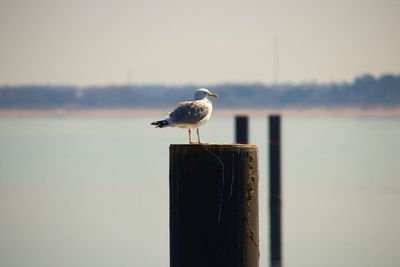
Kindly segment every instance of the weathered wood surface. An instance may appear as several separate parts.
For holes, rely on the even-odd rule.
[[[170,145],[170,267],[259,267],[259,262],[258,185],[258,151],[256,145],[246,145],[234,144],[230,145],[208,144],[193,144],[189,145]]]

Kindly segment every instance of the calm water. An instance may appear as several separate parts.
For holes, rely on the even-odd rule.
[[[126,266],[159,267],[169,266],[168,201],[168,144],[186,142],[186,132],[178,129],[153,129],[148,125],[154,118],[141,118],[0,118],[0,266],[15,267],[122,267]],[[284,226],[284,259],[286,267],[400,266],[400,118],[283,118]],[[251,122],[251,141],[260,147],[260,186],[261,266],[268,266],[268,234],[266,206],[266,119],[252,117]],[[212,142],[229,143],[233,141],[233,117],[214,117],[201,131],[203,139]]]

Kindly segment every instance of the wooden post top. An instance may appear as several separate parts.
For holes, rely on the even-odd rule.
[[[187,150],[191,150],[202,149],[206,148],[210,150],[224,151],[241,150],[250,150],[248,151],[254,150],[258,150],[258,149],[257,145],[253,144],[223,144],[207,143],[203,143],[201,144],[172,144],[170,145],[170,149],[171,151],[182,150],[182,149]]]

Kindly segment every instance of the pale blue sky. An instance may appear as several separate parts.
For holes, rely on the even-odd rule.
[[[88,85],[122,84],[128,81],[135,83],[165,83],[170,84],[197,83],[201,84],[227,82],[273,82],[273,36],[279,36],[279,82],[317,81],[322,82],[351,80],[356,76],[367,72],[376,75],[384,73],[400,73],[400,1],[396,0],[299,0],[295,1],[281,0],[268,1],[204,0],[200,1],[180,0],[161,1],[117,0],[112,1],[66,0],[0,0],[0,84],[43,83]]]

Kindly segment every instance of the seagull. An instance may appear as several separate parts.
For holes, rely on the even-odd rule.
[[[199,132],[199,128],[206,123],[209,119],[211,115],[212,111],[212,104],[208,97],[213,98],[218,98],[218,94],[212,93],[207,89],[205,88],[201,88],[195,91],[194,100],[180,102],[177,108],[170,113],[166,119],[153,122],[150,124],[156,126],[156,128],[172,127],[187,128],[189,136],[189,144],[195,143],[191,139],[191,129],[197,128],[197,135],[198,141],[197,143],[201,144]]]

